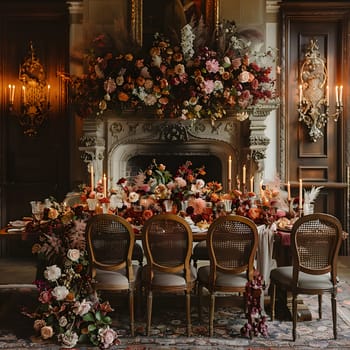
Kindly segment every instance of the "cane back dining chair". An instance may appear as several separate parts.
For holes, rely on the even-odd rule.
[[[296,340],[297,308],[297,296],[301,294],[318,295],[318,304],[319,318],[322,319],[322,294],[327,292],[331,294],[331,300],[334,338],[337,339],[337,322],[336,305],[337,283],[337,264],[338,254],[342,239],[342,226],[338,219],[328,214],[322,213],[316,213],[300,217],[292,227],[291,239],[292,266],[283,266],[272,270],[270,275],[272,291],[271,304],[271,317],[274,321],[275,311],[276,287],[282,290],[292,293],[292,307],[293,341]]]
[[[143,268],[142,275],[142,282],[145,289],[147,300],[147,334],[150,335],[151,329],[153,293],[185,293],[186,301],[187,335],[191,336],[191,291],[194,289],[196,280],[196,269],[190,263],[193,241],[191,228],[187,222],[182,218],[174,214],[166,213],[153,216],[145,222],[142,233],[142,239],[146,262]]]
[[[214,332],[215,297],[219,293],[241,294],[245,295],[246,287],[247,282],[253,280],[254,270],[254,259],[257,251],[258,243],[258,232],[255,223],[251,220],[242,216],[232,215],[228,215],[216,219],[210,226],[208,230],[207,240],[207,244],[210,262],[209,265],[203,266],[198,269],[198,278],[199,319],[201,319],[202,300],[203,288],[207,289],[210,295],[209,310],[209,336],[212,337]]]
[[[110,214],[101,214],[91,217],[88,221],[86,229],[87,245],[89,256],[92,276],[96,282],[96,290],[110,292],[129,293],[129,306],[130,328],[131,335],[134,336],[134,298],[135,292],[140,290],[141,267],[137,264],[133,264],[132,260],[132,256],[135,240],[133,229],[129,223],[121,217]]]

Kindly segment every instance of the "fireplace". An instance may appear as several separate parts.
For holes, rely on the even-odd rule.
[[[192,162],[194,168],[205,165],[207,173],[206,181],[216,180],[223,184],[224,190],[228,190],[229,185],[228,172],[228,157],[232,157],[232,187],[236,186],[236,177],[241,178],[243,164],[247,169],[247,179],[254,175],[254,183],[258,184],[262,175],[265,150],[269,142],[268,138],[264,135],[264,121],[267,113],[261,114],[256,111],[250,115],[248,120],[241,122],[234,117],[229,117],[212,123],[208,120],[189,120],[183,121],[141,116],[136,113],[120,116],[110,113],[105,113],[103,120],[84,120],[84,132],[79,149],[83,152],[82,158],[88,165],[93,164],[97,180],[106,174],[111,188],[121,178],[136,175],[141,169],[143,170],[151,163],[152,159],[156,159],[158,163],[164,163],[174,175],[179,166],[188,160]]]

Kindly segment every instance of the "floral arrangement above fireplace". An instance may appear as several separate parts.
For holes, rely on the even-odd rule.
[[[70,82],[72,103],[77,114],[84,118],[102,118],[105,111],[112,110],[119,112],[128,111],[141,111],[146,114],[163,118],[195,119],[208,118],[212,121],[222,118],[230,111],[240,120],[246,119],[252,107],[276,103],[277,99],[271,65],[274,58],[273,50],[263,53],[252,52],[249,41],[239,36],[234,22],[225,21],[221,26],[220,40],[215,40],[212,48],[206,45],[200,45],[201,34],[198,28],[193,28],[188,24],[183,28],[181,45],[173,45],[159,33],[155,34],[153,46],[149,49],[144,48],[136,54],[131,52],[124,54],[115,53],[108,44],[108,36],[102,34],[95,38],[86,58],[87,73],[83,76],[79,77],[62,74]],[[208,42],[201,40],[202,44]]]

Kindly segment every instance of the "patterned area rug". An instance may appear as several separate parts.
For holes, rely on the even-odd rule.
[[[208,338],[208,317],[207,308],[203,310],[202,320],[198,320],[197,305],[193,301],[192,315],[193,337],[186,337],[184,305],[179,297],[175,303],[164,298],[154,302],[155,307],[152,324],[152,336],[146,336],[146,316],[141,314],[137,317],[136,336],[131,338],[128,331],[129,323],[126,298],[119,304],[114,314],[114,327],[120,335],[121,345],[112,349],[139,350],[177,350],[196,349],[200,350],[211,349],[260,349],[264,348],[275,349],[288,349],[292,348],[303,349],[317,348],[322,349],[350,349],[350,287],[346,282],[341,282],[338,291],[338,340],[333,340],[330,299],[326,294],[323,299],[323,319],[318,321],[317,297],[311,296],[302,296],[304,304],[308,306],[312,316],[312,321],[300,321],[297,325],[297,340],[293,343],[291,330],[292,326],[291,321],[279,318],[273,322],[268,321],[268,337],[259,336],[250,339],[240,336],[240,330],[246,321],[243,314],[239,308],[224,306],[218,306],[215,317],[214,337]],[[27,292],[24,299],[24,291],[16,294],[1,295],[0,322],[0,349],[42,349],[57,350],[61,348],[54,344],[44,343],[32,337],[31,321],[19,314],[18,310],[25,299],[27,304],[34,301],[32,293]],[[86,350],[95,349],[89,346],[83,346],[74,349]]]

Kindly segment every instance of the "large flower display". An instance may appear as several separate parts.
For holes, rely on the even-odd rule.
[[[198,46],[190,23],[183,28],[181,45],[173,45],[159,33],[157,33],[152,47],[137,53],[130,52],[125,54],[112,52],[106,43],[107,39],[103,34],[94,39],[92,48],[86,56],[87,73],[80,77],[70,77],[72,102],[78,115],[85,117],[96,117],[101,118],[106,110],[114,110],[120,112],[127,110],[140,111],[163,118],[178,118],[185,119],[208,118],[213,122],[225,116],[228,110],[232,112],[241,120],[247,119],[249,107],[276,102],[275,86],[271,66],[274,56],[272,50],[262,54],[250,51],[249,42],[239,38],[233,21],[223,23],[226,38],[224,47],[211,48],[207,46]]]
[[[33,247],[31,251],[38,256],[38,270],[36,284],[39,292],[38,305],[34,311],[23,309],[23,313],[33,319],[33,327],[38,336],[47,341],[55,340],[61,344],[63,348],[73,348],[79,343],[86,344],[90,343],[101,348],[106,349],[119,343],[118,335],[111,327],[112,319],[108,314],[113,310],[108,301],[102,301],[94,290],[94,281],[90,278],[89,267],[89,261],[85,245],[85,227],[88,216],[83,211],[81,206],[77,206],[74,210],[52,201],[52,206],[45,209],[45,221],[41,224],[28,224],[27,231],[38,234],[39,240]]]

